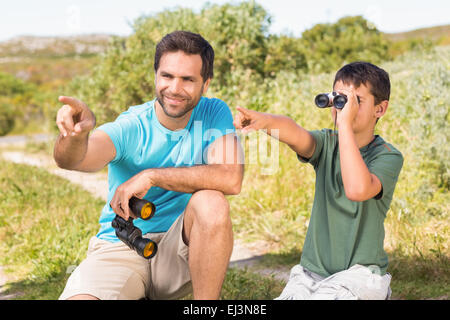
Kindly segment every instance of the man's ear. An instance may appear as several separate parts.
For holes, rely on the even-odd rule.
[[[209,78],[204,82],[203,87],[203,95],[206,94],[207,91],[211,80],[211,78]]]
[[[375,117],[379,119],[380,118],[385,114],[388,108],[389,102],[388,100],[383,100],[383,101],[379,103],[379,104],[375,106]]]

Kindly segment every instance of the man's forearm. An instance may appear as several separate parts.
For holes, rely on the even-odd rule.
[[[88,135],[74,137],[68,136],[64,137],[61,133],[57,139],[54,149],[54,157],[55,161],[59,167],[66,169],[74,169],[84,158],[86,154],[88,145]]]
[[[227,195],[232,195],[239,194],[241,188],[243,176],[243,165],[239,164],[210,164],[208,165],[202,165],[187,167],[156,168],[148,169],[143,172],[150,181],[152,186],[157,186],[164,189],[174,191],[188,193],[193,193],[200,190],[215,190],[220,191]]]

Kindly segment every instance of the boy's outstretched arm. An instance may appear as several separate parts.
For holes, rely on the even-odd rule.
[[[310,158],[314,153],[316,142],[313,136],[305,129],[300,126],[292,119],[286,116],[264,113],[246,109],[241,107],[237,107],[238,112],[234,118],[234,125],[236,129],[241,129],[241,133],[247,133],[252,131],[256,131],[261,129],[266,130],[266,133],[286,144],[299,155],[305,158]]]

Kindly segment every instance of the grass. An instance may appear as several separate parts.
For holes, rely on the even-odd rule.
[[[89,193],[61,178],[51,175],[44,170],[29,166],[13,164],[1,160],[0,165],[0,187],[3,191],[0,195],[0,264],[5,266],[5,273],[12,275],[13,281],[7,284],[8,292],[23,292],[22,299],[56,299],[63,288],[67,276],[66,271],[69,266],[79,264],[84,257],[89,237],[96,234],[98,214],[104,204],[101,200],[93,198]]]
[[[104,202],[91,196],[91,194],[61,178],[35,167],[0,161],[0,189],[5,190],[0,196],[0,265],[5,266],[5,272],[11,279],[7,284],[5,294],[19,294],[16,299],[57,299],[62,291],[69,276],[67,272],[71,267],[79,264],[85,256],[89,238],[97,233],[98,225],[97,220]],[[222,299],[272,299],[281,293],[283,283],[270,277],[264,277],[246,270],[230,269],[227,273],[222,292]]]
[[[59,177],[52,175],[41,169],[29,166],[0,162],[0,188],[6,191],[0,195],[0,264],[6,267],[6,272],[13,278],[7,285],[7,293],[22,293],[17,299],[57,299],[68,277],[67,271],[70,266],[79,264],[85,255],[88,239],[97,232],[97,219],[104,201],[93,198],[89,193]],[[299,262],[303,240],[306,233],[308,217],[307,212],[295,216],[296,207],[290,209],[285,207],[297,197],[293,188],[290,196],[284,197],[288,187],[273,176],[263,178],[251,172],[257,168],[249,166],[241,196],[231,198],[234,226],[236,237],[252,241],[263,240],[269,252],[263,258],[261,266],[270,268],[289,267]],[[392,289],[394,299],[412,299],[441,298],[448,295],[449,274],[448,270],[449,258],[445,253],[448,228],[440,215],[419,227],[407,222],[406,218],[392,215],[387,219],[387,234],[386,245],[390,260],[389,272],[393,275]],[[227,273],[222,292],[222,299],[272,299],[279,295],[285,283],[271,277],[259,275],[251,270],[231,268]],[[269,186],[278,182],[278,189],[274,188],[275,192],[261,192],[258,197],[249,189],[262,188],[261,183]],[[315,174],[304,168],[303,182],[293,177],[287,177],[289,183],[304,183]],[[37,149],[32,144],[28,151],[42,152],[42,145]],[[284,161],[282,170],[288,170],[288,161]],[[244,223],[248,223],[252,226],[245,227]],[[303,201],[309,201],[309,195]],[[285,202],[276,200],[285,198]]]

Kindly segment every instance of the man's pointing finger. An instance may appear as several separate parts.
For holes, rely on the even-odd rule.
[[[87,108],[86,107],[86,105],[81,101],[72,97],[63,96],[59,96],[58,100],[63,103],[69,105],[74,108],[78,110]]]

